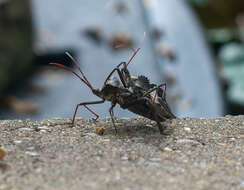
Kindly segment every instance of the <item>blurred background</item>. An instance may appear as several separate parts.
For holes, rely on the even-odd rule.
[[[244,48],[243,44],[244,34],[244,4],[243,0],[121,0],[83,0],[72,2],[64,0],[0,0],[0,119],[30,119],[39,120],[57,117],[72,118],[76,104],[80,102],[98,100],[80,80],[70,73],[54,66],[48,65],[49,62],[56,62],[72,67],[72,63],[66,55],[65,50],[71,53],[79,63],[91,84],[99,89],[107,76],[117,64],[123,61],[128,61],[133,52],[127,47],[138,48],[143,40],[144,31],[146,34],[146,38],[140,51],[129,66],[131,73],[135,75],[145,75],[153,82],[159,84],[165,81],[168,85],[167,100],[174,113],[180,117],[214,117],[229,114],[242,114],[244,110]],[[89,107],[103,117],[109,117],[110,102]],[[134,117],[135,115],[117,106],[114,113],[118,117]],[[88,118],[94,117],[86,109],[80,108],[77,116]],[[119,45],[124,48],[115,48]]]

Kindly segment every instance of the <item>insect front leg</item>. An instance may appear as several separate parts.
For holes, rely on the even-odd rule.
[[[116,135],[118,131],[117,132],[117,128],[115,124],[114,117],[114,113],[113,109],[116,105],[116,102],[112,102],[112,104],[109,110],[109,111],[112,121],[114,129],[115,127]]]
[[[86,106],[88,105],[97,104],[104,103],[105,100],[103,99],[99,101],[84,102],[83,102],[79,104],[77,104],[73,117],[72,122],[72,126],[74,123],[77,111],[79,106],[83,106],[96,116],[95,120],[97,120],[99,117],[99,115],[97,114],[88,107]]]
[[[107,83],[107,82],[115,71],[117,71],[117,72],[122,83],[125,89],[126,88],[127,88],[128,85],[126,81],[125,82],[125,78],[123,74],[119,68],[123,63],[124,67],[126,67],[126,62],[122,62],[118,65],[117,66],[117,67],[113,69],[111,73],[109,74],[104,83],[104,87]]]

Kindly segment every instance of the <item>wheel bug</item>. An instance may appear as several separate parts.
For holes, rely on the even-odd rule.
[[[74,123],[77,111],[79,106],[83,106],[93,114],[97,117],[93,120],[99,119],[99,115],[89,108],[88,105],[105,103],[105,99],[106,100],[111,102],[111,106],[109,110],[113,125],[117,134],[117,130],[114,119],[114,113],[113,109],[118,103],[122,109],[127,109],[132,112],[150,119],[156,121],[161,134],[163,131],[163,127],[160,122],[170,119],[176,118],[174,114],[171,111],[166,101],[166,83],[160,84],[162,85],[151,84],[148,79],[144,76],[140,76],[136,77],[132,76],[127,68],[137,53],[141,48],[135,50],[131,48],[134,52],[130,59],[126,64],[126,62],[122,62],[115,67],[108,76],[105,81],[101,89],[95,89],[90,83],[79,66],[76,60],[66,51],[66,55],[72,60],[74,64],[78,69],[81,74],[81,76],[72,69],[61,64],[55,63],[50,63],[51,65],[55,65],[63,68],[71,72],[90,88],[93,93],[102,100],[94,101],[84,102],[77,104],[73,117],[72,122],[72,126]],[[116,78],[111,79],[111,76],[117,71],[120,81]],[[156,91],[154,95],[151,94]],[[124,66],[121,68],[119,67]]]

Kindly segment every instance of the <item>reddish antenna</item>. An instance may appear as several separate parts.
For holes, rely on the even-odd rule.
[[[79,63],[72,57],[74,56],[71,56],[69,52],[65,52],[66,55],[72,60],[74,64],[78,69],[82,75],[83,77],[90,86],[91,86],[91,85],[85,76],[79,65]]]
[[[63,68],[68,71],[73,73],[76,76],[83,82],[92,90],[94,90],[93,86],[90,83],[85,76],[78,63],[68,52],[65,52],[65,53],[72,61],[76,67],[77,67],[80,72],[82,76],[82,77],[77,74],[74,70],[61,64],[57,63],[49,63],[49,64],[58,66],[59,67]]]
[[[135,51],[132,47],[130,49],[134,52],[130,59],[126,65],[126,67],[127,67],[136,55],[143,45],[145,40],[146,34],[144,31],[144,36],[142,41],[139,47],[139,49],[138,47]]]

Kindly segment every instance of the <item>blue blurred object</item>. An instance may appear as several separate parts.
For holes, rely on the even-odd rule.
[[[166,80],[169,85],[167,97],[170,105],[174,113],[180,117],[214,117],[223,115],[224,111],[219,82],[215,70],[212,57],[203,34],[202,29],[196,17],[185,1],[173,0],[163,0],[146,1],[129,0],[117,1],[113,0],[109,1],[105,0],[96,1],[92,0],[87,0],[71,2],[64,0],[41,0],[39,1],[32,1],[33,5],[33,11],[37,34],[35,47],[37,52],[41,54],[46,54],[51,49],[66,49],[66,47],[72,47],[77,53],[76,57],[88,79],[96,87],[101,87],[106,77],[117,64],[123,61],[127,61],[132,54],[130,50],[113,51],[110,46],[112,38],[118,32],[123,33],[131,37],[134,49],[139,46],[143,38],[143,33],[146,32],[146,38],[142,48],[129,66],[132,74],[147,76],[154,83],[161,83]],[[37,95],[26,96],[40,105],[40,114],[36,115],[30,115],[20,116],[13,113],[10,117],[8,112],[2,114],[1,118],[22,118],[30,117],[37,120],[55,117],[60,117],[71,118],[73,114],[75,106],[80,102],[98,100],[92,94],[87,87],[78,80],[72,74],[62,72],[62,74],[48,75],[36,75],[32,81],[46,88],[46,94],[41,96]],[[101,44],[98,45],[85,35],[80,34],[92,27],[99,28]],[[109,103],[100,105],[90,106],[102,117],[108,117]],[[129,117],[136,116],[129,112],[117,107],[115,110],[115,116],[120,117]],[[89,118],[93,116],[81,107],[76,115]],[[170,54],[174,53],[178,57],[173,62],[166,56],[162,58],[162,54]],[[153,39],[152,31],[156,31],[157,37]]]

